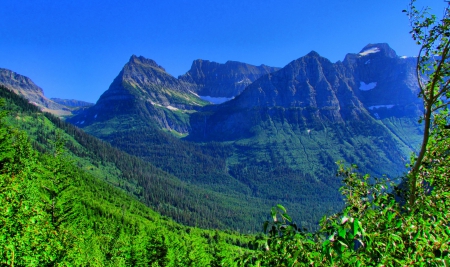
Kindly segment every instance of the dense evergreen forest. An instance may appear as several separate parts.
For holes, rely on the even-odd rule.
[[[3,98],[2,103],[0,135],[0,167],[1,171],[0,188],[0,265],[9,266],[175,266],[210,266],[235,265],[232,260],[247,249],[249,238],[229,232],[220,232],[212,230],[202,230],[177,224],[170,219],[153,211],[128,194],[100,180],[80,168],[72,159],[64,146],[64,140],[55,135],[48,143],[43,153],[36,150],[25,133],[9,125],[5,118],[10,111],[4,109],[5,103]]]

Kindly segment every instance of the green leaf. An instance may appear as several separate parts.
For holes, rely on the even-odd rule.
[[[346,232],[347,234],[346,229],[342,228],[341,228],[338,233],[340,237],[345,238],[346,236]]]
[[[356,218],[354,218],[353,225],[353,234],[355,237],[358,233],[359,235],[359,220]]]
[[[276,204],[278,205],[276,207],[283,211],[283,213],[286,213],[287,212],[285,208],[285,207],[280,204]]]
[[[282,216],[283,218],[289,222],[292,222],[292,220],[290,216],[288,214],[284,213]]]

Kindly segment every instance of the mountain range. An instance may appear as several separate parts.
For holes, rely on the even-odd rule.
[[[184,182],[235,198],[239,206],[249,197],[261,200],[263,210],[272,204],[282,203],[306,225],[316,223],[320,216],[337,209],[342,203],[338,191],[341,182],[335,176],[337,160],[358,164],[362,172],[397,177],[403,174],[410,155],[418,146],[422,130],[417,121],[422,109],[415,77],[415,57],[399,57],[388,44],[369,44],[358,53],[347,54],[344,60],[333,63],[313,51],[281,68],[257,66],[231,61],[222,64],[205,60],[195,60],[188,72],[175,79],[153,60],[133,55],[95,105],[82,110],[67,121],[127,152],[151,163]],[[221,104],[210,104],[219,98]]]
[[[33,104],[37,106],[42,110],[62,117],[74,115],[75,114],[85,107],[91,106],[94,104],[76,100],[68,100],[56,98],[52,99],[48,99],[44,94],[43,89],[38,86],[29,78],[4,68],[0,68],[0,84],[12,90],[17,94],[22,96],[29,100]]]

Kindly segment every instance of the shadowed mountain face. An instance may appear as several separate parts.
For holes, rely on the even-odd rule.
[[[199,95],[204,96],[228,98],[232,98],[238,95],[250,84],[262,76],[274,72],[280,68],[271,67],[264,65],[256,66],[244,63],[233,61],[229,61],[224,64],[213,62],[206,60],[195,60],[192,65],[190,70],[185,74],[179,77],[180,80],[196,85],[195,92]]]
[[[37,106],[43,110],[54,114],[62,116],[71,114],[71,110],[66,106],[55,102],[51,100],[44,96],[43,90],[39,87],[29,78],[19,74],[7,69],[0,68],[0,85],[3,85],[12,90],[17,94],[22,96],[29,100],[33,104]]]

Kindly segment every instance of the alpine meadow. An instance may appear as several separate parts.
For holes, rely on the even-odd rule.
[[[152,59],[133,54],[95,103],[67,98],[46,97],[43,90],[29,78],[6,68],[0,69],[0,266],[326,266],[450,266],[450,79],[450,3],[446,1],[441,16],[427,8],[421,8],[417,0],[411,0],[403,12],[409,20],[411,36],[420,49],[417,56],[401,56],[387,43],[370,43],[334,63],[314,50],[282,67],[252,64],[228,60],[226,64],[204,59],[195,59],[188,71],[176,77]]]

